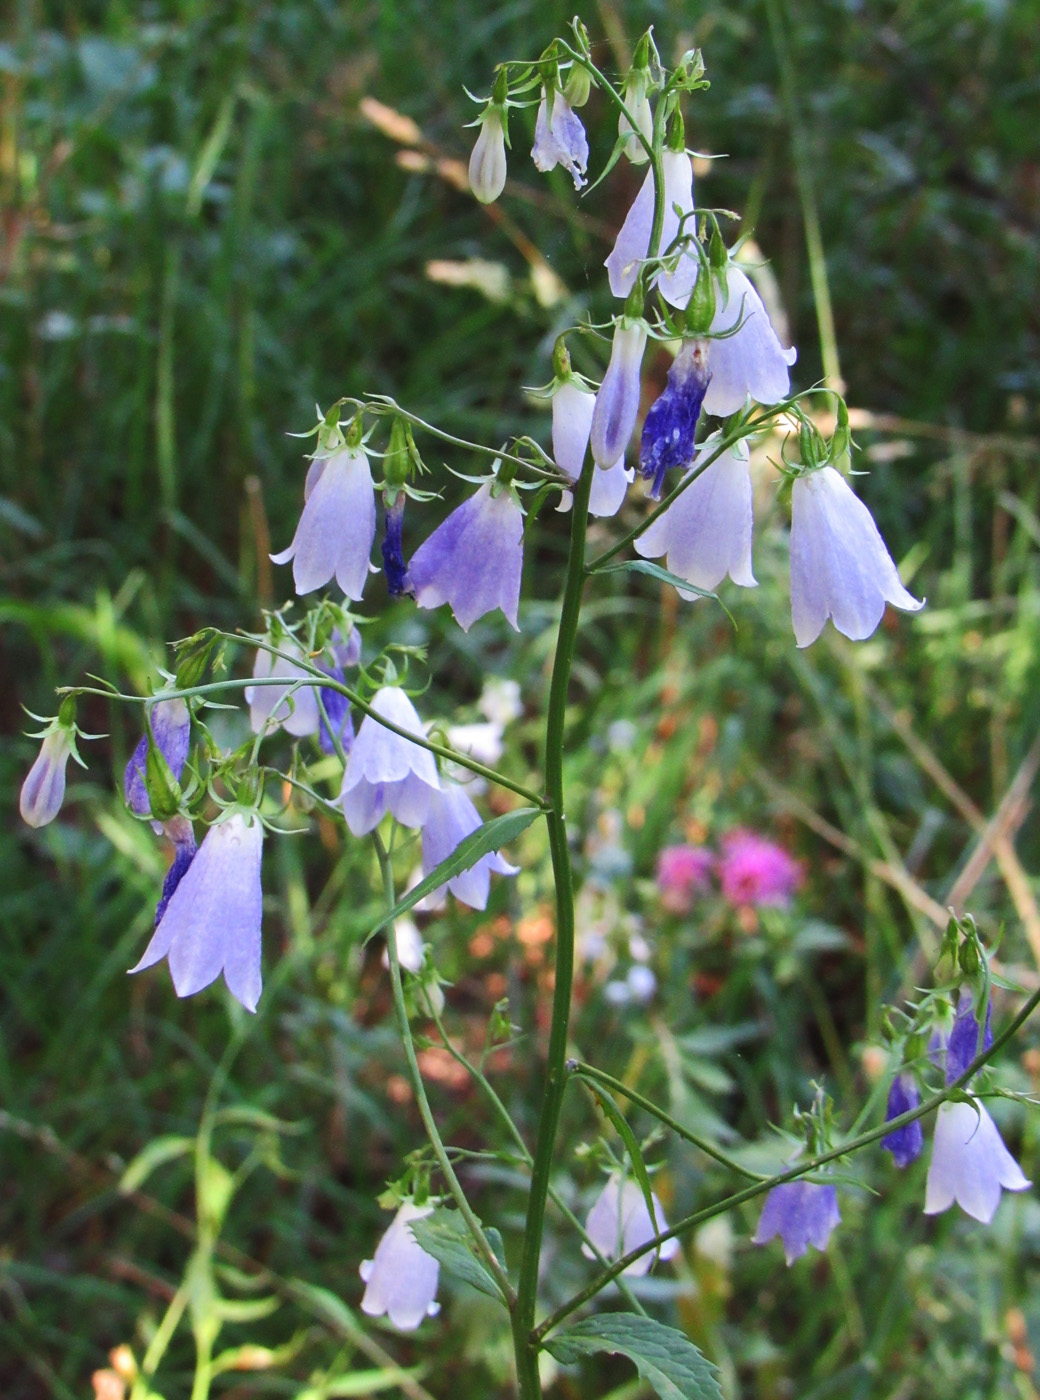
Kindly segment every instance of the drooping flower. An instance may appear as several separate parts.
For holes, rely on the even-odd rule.
[[[956,1201],[966,1213],[983,1223],[991,1222],[999,1204],[1002,1190],[1024,1191],[1031,1185],[1006,1147],[995,1123],[983,1104],[973,1098],[969,1101],[944,1102],[937,1111],[931,1159],[927,1179],[924,1212],[929,1215],[943,1212]]]
[[[716,309],[710,328],[712,336],[708,358],[712,378],[704,402],[704,412],[725,417],[743,408],[748,396],[759,403],[767,405],[779,402],[788,396],[790,389],[789,367],[795,362],[797,350],[782,347],[758,293],[744,272],[733,263],[729,263],[724,273],[716,278]]]
[[[489,481],[450,515],[417,550],[408,565],[418,607],[432,609],[447,601],[459,624],[466,632],[475,620],[498,607],[516,630],[523,556],[523,513],[510,491]]]
[[[258,734],[265,729],[270,733],[281,727],[296,738],[317,733],[320,718],[314,688],[310,685],[301,686],[289,695],[293,683],[309,674],[291,658],[304,659],[304,652],[292,638],[284,638],[278,644],[280,655],[276,656],[264,648],[258,649],[253,668],[254,680],[285,679],[286,685],[267,684],[245,687],[245,698],[250,707],[250,724],[253,732]]]
[[[916,1120],[890,1133],[882,1139],[881,1146],[892,1154],[895,1165],[900,1168],[904,1168],[919,1157],[923,1150],[924,1141],[923,1128],[920,1120]],[[895,1076],[889,1091],[886,1109],[886,1122],[919,1106],[920,1098],[918,1086],[913,1074],[901,1073]]]
[[[954,1083],[967,1072],[979,1052],[979,1027],[974,1008],[974,998],[970,990],[966,987],[961,990],[958,1000],[953,1025],[946,1043],[945,1058],[945,1081],[948,1086]],[[991,1016],[992,1002],[987,1004],[983,1037],[983,1050],[989,1049],[993,1041]]]
[[[659,854],[657,868],[657,885],[663,906],[673,913],[684,914],[691,910],[695,895],[705,892],[710,886],[710,877],[715,865],[715,858],[712,852],[702,846],[681,845],[664,848]]]
[[[886,601],[903,610],[915,611],[924,606],[903,587],[894,564],[867,507],[854,494],[844,477],[829,465],[796,478],[792,491],[791,562],[791,594],[793,626],[798,647],[806,647],[817,639],[829,616],[837,629],[852,640],[861,640],[871,635],[883,616]]]
[[[193,825],[187,818],[178,815],[163,823],[163,831],[174,846],[173,860],[164,878],[160,899],[157,905],[154,924],[157,928],[177,887],[190,866],[197,852],[197,848]]]
[[[349,829],[357,837],[373,831],[388,810],[403,826],[420,827],[426,821],[432,796],[441,789],[433,754],[389,729],[372,716],[366,715],[360,726],[346,765],[341,793],[341,803]],[[422,723],[407,695],[399,687],[387,686],[376,693],[370,704],[374,712],[409,732],[424,737]]]
[[[262,902],[260,875],[263,829],[258,817],[235,812],[210,830],[174,889],[144,954],[130,972],[137,973],[167,957],[177,996],[187,997],[211,984],[222,971],[230,993],[250,1012],[255,1011],[262,987],[260,966]]]
[[[412,593],[412,583],[403,559],[403,519],[406,497],[404,492],[398,492],[392,504],[386,506],[384,514],[384,537],[381,549],[389,597],[405,596]]]
[[[585,1220],[585,1231],[602,1256],[609,1260],[615,1260],[649,1242],[656,1234],[668,1228],[657,1194],[651,1193],[656,1221],[656,1231],[640,1186],[631,1179],[622,1180],[620,1172],[613,1172]],[[658,1257],[669,1261],[679,1250],[679,1239],[672,1238],[662,1243],[658,1250],[649,1252],[627,1266],[623,1272],[626,1276],[643,1277]],[[588,1245],[582,1245],[583,1254],[588,1258],[596,1257]]]
[[[616,322],[609,364],[596,397],[590,428],[590,447],[597,466],[606,471],[622,460],[634,429],[640,402],[640,370],[647,337],[647,327],[645,321],[623,317]]]
[[[801,885],[803,877],[801,866],[779,845],[747,829],[736,829],[723,838],[723,851],[719,864],[720,881],[723,895],[734,905],[787,907],[793,893]]]
[[[326,457],[317,458],[308,473],[304,507],[291,545],[281,553],[270,556],[277,565],[293,560],[295,589],[300,596],[326,585],[334,576],[345,595],[356,602],[361,599],[370,568],[370,557],[376,531],[376,511],[373,482],[367,456],[361,447],[343,446]]]
[[[180,781],[188,754],[190,739],[190,714],[184,699],[178,698],[170,700],[160,700],[149,707],[149,720],[155,744],[163,756],[175,780]],[[124,791],[125,801],[135,815],[145,818],[152,814],[145,781],[148,747],[148,738],[145,734],[138,743],[126,767],[124,779]]]
[[[619,116],[618,131],[623,144],[623,152],[630,162],[637,165],[644,165],[649,159],[648,152],[634,132],[639,131],[648,143],[652,140],[653,116],[648,96],[649,74],[646,68],[633,68],[625,81],[622,91],[622,101],[634,119],[634,126],[623,113]]]
[[[418,928],[414,921],[406,915],[398,917],[394,922],[394,933],[399,964],[404,969],[417,975],[422,969],[426,945]],[[383,967],[389,967],[389,955],[387,949],[383,949],[382,961]]]
[[[746,441],[741,440],[707,466],[673,503],[635,542],[636,551],[644,557],[666,556],[667,570],[702,590],[713,591],[727,573],[735,584],[747,587],[758,586],[750,565],[753,521],[752,492]],[[717,439],[706,442],[691,465],[693,471],[717,449]],[[698,594],[679,589],[682,597],[693,600]]]
[[[19,809],[22,820],[31,827],[38,828],[48,824],[57,816],[64,799],[66,784],[66,770],[68,759],[74,751],[72,733],[63,726],[55,725],[44,735],[39,753],[24,781],[20,790]]]
[[[558,466],[572,481],[576,481],[581,473],[588,444],[597,396],[574,375],[555,386],[552,401],[552,433],[553,455]],[[608,517],[616,514],[624,499],[633,474],[626,469],[623,455],[611,468],[598,468],[594,476],[590,494],[589,511],[593,516]]]
[[[544,86],[536,118],[535,138],[532,156],[536,168],[544,174],[560,164],[572,176],[575,188],[580,189],[585,183],[583,177],[587,168],[589,149],[583,125],[563,93],[557,89],[552,94],[551,111],[549,105],[549,91]]]
[[[437,865],[450,856],[464,839],[482,825],[479,813],[462,786],[458,784],[445,784],[432,796],[422,832],[422,865],[424,877],[429,875]],[[426,897],[432,904],[442,898],[446,887],[462,903],[480,911],[486,908],[490,887],[491,871],[514,876],[519,868],[508,863],[496,851],[492,851]]]
[[[641,266],[648,255],[654,212],[654,183],[652,169],[647,174],[622,226],[611,252],[605,261],[611,293],[616,297],[625,299],[633,288]],[[664,255],[679,234],[680,216],[691,216],[694,209],[692,164],[688,155],[681,151],[665,150],[663,154],[664,192],[664,214],[659,252]],[[671,306],[682,309],[687,305],[700,268],[699,258],[686,247],[679,255],[675,271],[662,271],[653,279],[665,301]],[[687,217],[684,226],[685,233],[693,234],[693,220]]]
[[[659,500],[665,475],[670,468],[691,464],[695,453],[695,433],[710,376],[706,363],[704,342],[694,339],[684,341],[668,373],[668,383],[646,414],[640,444],[639,467],[641,476],[651,481],[650,497]]]
[[[333,755],[337,753],[336,739],[345,755],[349,753],[354,741],[354,733],[349,700],[341,691],[327,687],[322,687],[317,691],[320,702],[318,737],[320,747],[325,754]],[[342,666],[320,664],[319,669],[341,684],[345,683],[345,675]]]
[[[806,1253],[810,1243],[821,1252],[826,1248],[831,1232],[841,1222],[835,1187],[802,1181],[791,1181],[775,1187],[768,1193],[756,1232],[752,1239],[754,1244],[764,1244],[779,1235],[782,1239],[787,1266]]]
[[[377,1246],[373,1259],[363,1261],[358,1271],[366,1287],[360,1308],[366,1315],[377,1317],[386,1315],[394,1325],[402,1330],[416,1330],[426,1316],[434,1316],[440,1309],[435,1299],[438,1283],[439,1263],[420,1247],[410,1227],[410,1221],[421,1219],[432,1213],[433,1206],[418,1207],[410,1201],[401,1205]]]
[[[480,118],[481,125],[471,156],[468,169],[470,186],[476,198],[485,205],[498,200],[504,188],[507,172],[506,144],[503,108],[490,104]]]

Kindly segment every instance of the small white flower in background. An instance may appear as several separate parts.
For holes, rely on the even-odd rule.
[[[485,205],[497,200],[503,191],[507,174],[506,141],[503,108],[490,104],[480,118],[480,129],[470,159],[468,171],[470,186],[476,198]]]
[[[448,783],[442,786],[439,792],[432,797],[422,832],[422,864],[424,877],[432,873],[435,867],[452,854],[463,840],[483,825],[479,813],[462,786]],[[492,871],[506,875],[516,875],[519,868],[508,863],[494,850],[479,859],[474,865],[458,874],[426,897],[430,906],[443,899],[445,889],[450,890],[460,902],[479,910],[485,910],[490,891],[490,876]]]
[[[748,396],[760,404],[768,405],[780,402],[790,394],[790,366],[796,361],[797,349],[782,347],[759,295],[745,273],[731,261],[722,276],[716,275],[716,309],[710,328],[710,334],[720,337],[726,332],[735,332],[730,335],[709,340],[708,365],[712,376],[702,405],[705,412],[724,418],[743,408]]]
[[[854,641],[870,637],[883,616],[886,601],[903,610],[916,611],[924,605],[905,590],[868,508],[855,495],[843,476],[831,466],[827,466],[796,478],[792,491],[791,562],[791,596],[793,625],[798,647],[806,647],[818,638],[829,616],[838,630]]]
[[[435,1316],[441,1308],[435,1300],[439,1273],[439,1263],[419,1246],[410,1227],[410,1221],[424,1218],[432,1213],[433,1206],[418,1207],[413,1202],[404,1202],[378,1244],[373,1259],[363,1261],[358,1271],[366,1287],[360,1308],[366,1315],[377,1317],[386,1315],[395,1326],[405,1331],[417,1329],[426,1316]]]
[[[401,915],[394,922],[394,930],[397,942],[398,960],[402,968],[414,974],[418,974],[423,966],[425,943],[417,926],[409,917]],[[385,969],[389,967],[389,952],[384,948],[382,963]]]
[[[276,565],[292,561],[296,594],[303,595],[326,585],[334,577],[348,598],[359,602],[370,571],[370,557],[376,530],[376,509],[373,480],[367,456],[361,447],[345,446],[312,462],[305,484],[305,504],[291,544],[283,552],[269,556]]]
[[[937,1111],[932,1152],[927,1179],[924,1212],[929,1215],[943,1212],[955,1202],[970,1216],[987,1225],[992,1220],[1000,1201],[1002,1189],[1017,1191],[1027,1190],[1032,1185],[1006,1147],[995,1123],[983,1104],[974,1098],[970,1101],[944,1102]]]
[[[613,1172],[586,1218],[585,1227],[586,1233],[603,1256],[609,1260],[617,1259],[650,1241],[656,1233],[668,1228],[659,1200],[655,1193],[651,1193],[657,1227],[655,1231],[642,1191],[637,1183],[630,1179],[623,1181],[619,1172]],[[663,1243],[657,1251],[651,1251],[632,1263],[623,1271],[626,1276],[640,1277],[646,1274],[658,1256],[665,1260],[673,1258],[679,1251],[679,1241],[673,1238]],[[582,1252],[588,1258],[596,1257],[588,1245],[582,1245]]]
[[[617,298],[626,298],[632,290],[643,262],[648,255],[654,210],[654,191],[653,172],[649,171],[627,215],[610,254],[605,261],[611,293]],[[659,252],[663,255],[679,234],[680,215],[692,215],[694,208],[692,162],[685,152],[665,150],[663,154],[664,188],[664,217]],[[689,301],[700,267],[699,258],[687,248],[680,255],[674,272],[660,273],[654,280],[666,302],[673,307],[684,309]],[[694,231],[692,218],[686,218],[683,231],[692,236]]]
[[[562,471],[574,482],[580,476],[587,450],[597,396],[584,386],[575,375],[555,386],[552,399],[552,439],[554,459]],[[599,517],[614,516],[621,507],[634,473],[626,469],[623,455],[611,467],[598,468],[593,478],[589,503],[589,514]],[[572,503],[571,493],[565,492],[559,510],[568,510]]]
[[[636,552],[647,558],[665,555],[667,570],[705,591],[714,590],[727,573],[736,584],[748,587],[758,586],[751,567],[753,508],[748,445],[743,439],[707,466],[682,494],[635,542]],[[708,439],[691,465],[693,471],[718,447],[718,437]],[[689,600],[699,595],[679,589],[680,595]]]
[[[56,724],[43,737],[40,751],[21,787],[19,809],[22,820],[31,827],[38,828],[50,823],[57,815],[63,803],[66,785],[66,770],[68,759],[74,752],[74,733],[65,727]]]
[[[403,826],[420,827],[426,821],[432,796],[441,789],[433,753],[392,731],[368,714],[360,726],[348,758],[340,799],[349,829],[356,836],[365,835],[376,827],[388,810]],[[397,686],[387,686],[377,692],[370,703],[374,713],[421,737],[425,737],[421,720],[407,695]]]
[[[608,472],[622,460],[634,430],[640,403],[640,372],[647,336],[647,324],[642,320],[623,317],[616,322],[609,364],[596,397],[590,427],[590,448],[598,468]]]
[[[515,680],[491,675],[485,681],[477,707],[489,722],[503,728],[512,721],[520,717],[523,712],[520,684]]]
[[[307,677],[308,673],[289,658],[305,659],[303,651],[293,639],[285,638],[277,643],[281,655],[276,657],[265,649],[258,649],[253,669],[253,679],[286,678],[286,686],[270,685],[249,686],[245,688],[245,698],[250,707],[250,726],[257,735],[266,728],[269,733],[282,727],[295,738],[315,734],[319,730],[320,716],[314,686],[302,686],[286,698],[292,682]]]
[[[544,174],[560,164],[572,176],[575,188],[580,189],[585,183],[583,177],[587,168],[589,149],[583,125],[563,93],[558,88],[551,92],[544,85],[536,119],[535,138],[532,156],[536,168]],[[548,102],[552,96],[551,110]]]

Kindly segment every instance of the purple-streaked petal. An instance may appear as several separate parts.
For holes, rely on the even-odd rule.
[[[38,828],[49,823],[57,816],[63,802],[66,785],[66,768],[71,749],[68,733],[62,729],[54,729],[44,736],[39,753],[23,783],[20,792],[19,809],[22,820],[31,827]]]
[[[585,182],[582,178],[587,168],[589,149],[583,125],[562,93],[558,91],[554,94],[551,116],[549,112],[544,87],[536,118],[535,141],[531,156],[539,172],[548,172],[559,164],[571,174],[576,189],[580,189]]]
[[[344,593],[353,600],[360,600],[369,571],[370,557],[376,529],[376,513],[373,484],[367,457],[360,448],[344,447],[325,460],[323,470],[315,477],[312,468],[308,475],[309,492],[291,546],[280,554],[271,556],[275,563],[283,563],[292,558],[296,592],[302,595],[324,586],[335,576]]]
[[[945,1067],[945,1081],[948,1086],[963,1076],[978,1054],[979,1027],[974,1008],[974,999],[970,991],[965,988],[960,993],[954,1021],[947,1045]]]
[[[573,481],[580,476],[588,444],[596,396],[573,378],[560,385],[552,397],[552,437],[553,457],[560,469]]]
[[[605,261],[611,293],[617,298],[626,298],[633,288],[642,263],[648,255],[654,208],[653,171],[649,171],[627,215],[610,254]],[[683,215],[693,212],[692,167],[689,157],[681,152],[666,151],[663,156],[664,174],[664,212],[660,248],[663,254],[678,235],[679,217],[673,208],[677,203]],[[675,273],[664,275],[660,280],[662,294],[672,306],[686,307],[700,265],[696,257],[684,252]],[[692,221],[687,220],[686,231],[693,234]]]
[[[648,410],[641,435],[639,462],[640,475],[651,481],[650,497],[659,500],[666,472],[675,467],[685,467],[693,460],[695,453],[695,433],[710,376],[706,362],[704,341],[687,340],[682,345],[668,373],[667,385]]]
[[[165,876],[159,901],[156,909],[154,925],[157,928],[161,922],[171,899],[174,893],[191,864],[197,852],[197,848],[191,824],[185,821],[186,831],[181,839],[174,841],[174,851],[173,860]]]
[[[618,1172],[610,1176],[585,1220],[585,1232],[605,1259],[616,1259],[649,1242],[655,1233],[641,1188],[632,1180],[622,1181]],[[658,1256],[666,1260],[674,1257],[679,1247],[679,1240],[673,1239],[663,1243],[658,1251],[651,1251],[632,1263],[623,1271],[626,1276],[641,1277],[647,1273]],[[666,1229],[667,1223],[656,1193],[651,1193],[658,1231]],[[583,1253],[590,1258],[596,1257],[587,1245],[583,1245]]]
[[[835,1187],[793,1180],[776,1187],[769,1192],[752,1243],[764,1244],[779,1234],[782,1240],[787,1266],[805,1254],[810,1244],[821,1251],[826,1248],[831,1232],[841,1222]]]
[[[640,372],[648,329],[643,321],[628,322],[622,319],[616,325],[609,364],[596,398],[590,432],[590,444],[594,460],[602,470],[613,468],[623,457],[634,430],[640,403]]]
[[[468,169],[470,186],[476,198],[482,203],[489,204],[498,199],[504,189],[507,173],[507,163],[504,128],[501,111],[497,108],[489,107],[482,116],[480,129],[471,156]]]
[[[422,865],[424,877],[454,852],[462,841],[482,825],[481,817],[465,790],[459,784],[448,784],[432,797],[422,834]],[[460,902],[479,910],[486,908],[492,870],[509,875],[516,874],[518,869],[507,862],[496,852],[489,852],[468,869],[447,882],[447,886]],[[445,886],[441,886],[428,897],[435,903],[443,897]]]

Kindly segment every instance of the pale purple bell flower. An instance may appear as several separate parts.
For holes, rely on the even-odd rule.
[[[900,1168],[904,1168],[919,1157],[923,1151],[924,1141],[923,1128],[920,1120],[916,1120],[884,1136],[881,1142],[882,1148],[892,1153],[894,1164]],[[912,1073],[896,1074],[889,1091],[886,1108],[886,1122],[918,1107],[920,1100],[918,1085]]]
[[[535,139],[531,156],[537,169],[545,173],[560,165],[573,177],[575,189],[579,189],[586,183],[583,177],[587,168],[589,149],[584,127],[565,96],[557,89],[554,94],[550,113],[547,90],[544,86],[536,118]]]
[[[555,387],[552,400],[552,435],[553,455],[557,465],[572,481],[576,481],[581,473],[588,444],[596,399],[596,395],[584,386],[575,375]],[[590,492],[589,514],[599,517],[611,517],[620,509],[632,479],[632,473],[625,467],[623,455],[611,468],[596,468]],[[571,496],[567,491],[561,509],[570,508]]]
[[[177,698],[170,700],[159,700],[149,707],[149,720],[155,744],[163,756],[175,780],[180,781],[188,754],[190,738],[190,714],[184,699]],[[124,794],[126,803],[134,814],[146,818],[152,814],[145,781],[148,746],[148,738],[145,734],[138,743],[126,767],[124,778]]]
[[[523,512],[510,490],[487,480],[476,493],[450,514],[416,551],[407,567],[419,608],[431,609],[448,602],[459,625],[467,632],[476,619],[499,607],[512,627],[519,631],[517,619],[523,558]]]
[[[821,1252],[826,1248],[831,1232],[841,1222],[835,1187],[802,1181],[791,1181],[773,1188],[767,1196],[752,1243],[763,1244],[779,1235],[782,1240],[787,1266],[806,1253],[810,1243]]]
[[[366,1287],[360,1308],[366,1315],[377,1317],[387,1315],[392,1324],[404,1331],[417,1329],[426,1316],[435,1316],[440,1306],[435,1300],[439,1273],[439,1263],[419,1245],[410,1227],[410,1221],[421,1219],[433,1213],[433,1206],[420,1207],[406,1201],[399,1208],[392,1222],[379,1241],[373,1259],[363,1261],[358,1271]]]
[[[806,647],[817,639],[829,616],[838,630],[854,641],[871,636],[883,616],[886,601],[903,610],[916,611],[924,605],[905,590],[868,508],[855,495],[845,478],[833,467],[827,466],[798,477],[793,486],[790,548],[792,621],[798,647]]]
[[[609,364],[596,397],[590,428],[590,447],[597,466],[606,472],[622,460],[634,430],[640,404],[640,371],[647,335],[647,324],[640,319],[622,317],[616,322]]]
[[[742,439],[709,464],[670,506],[635,541],[636,552],[646,558],[665,556],[667,570],[702,590],[713,591],[727,573],[736,584],[746,587],[758,586],[752,572],[751,553],[753,519],[752,494],[747,443]],[[717,439],[707,441],[693,461],[692,471],[718,447]],[[680,596],[693,600],[699,595],[680,589]]]
[[[462,785],[446,783],[431,798],[427,816],[422,829],[422,867],[424,877],[429,875],[437,865],[449,857],[466,837],[481,827],[482,819]],[[519,868],[510,864],[496,851],[491,851],[426,897],[430,904],[435,904],[443,898],[445,889],[450,890],[461,903],[478,910],[486,909],[490,888],[490,876],[492,871],[506,875],[516,875]]]
[[[376,531],[376,510],[374,489],[368,457],[360,447],[343,446],[327,456],[314,460],[308,475],[304,507],[291,545],[270,558],[279,565],[292,560],[296,592],[301,596],[325,585],[334,577],[346,596],[355,601],[360,600],[370,571],[370,557]]]
[[[718,337],[739,327],[732,335],[710,339],[709,362],[711,377],[704,403],[704,412],[725,417],[743,408],[748,396],[760,404],[771,405],[785,399],[790,393],[789,367],[796,361],[797,349],[782,347],[759,295],[745,273],[733,263],[729,263],[723,276],[716,275],[716,309],[710,328],[711,336]]]
[[[340,799],[349,829],[356,836],[365,835],[376,827],[388,810],[404,827],[421,827],[426,821],[433,795],[441,789],[433,754],[387,728],[367,714],[360,726],[346,765]],[[387,686],[378,691],[370,703],[373,711],[408,731],[425,738],[422,723],[406,692],[395,686]]]
[[[250,725],[254,733],[273,732],[282,726],[292,736],[301,737],[317,733],[320,719],[314,687],[308,683],[287,696],[293,682],[309,674],[291,658],[305,659],[305,652],[292,638],[284,638],[277,644],[282,654],[276,657],[266,649],[258,649],[253,668],[253,679],[284,678],[286,685],[260,685],[245,687],[245,698],[250,707]]]
[[[235,812],[210,830],[177,883],[141,960],[130,971],[135,974],[167,957],[177,996],[186,997],[211,984],[222,971],[230,993],[249,1011],[254,1013],[262,988],[260,965],[261,947],[262,892],[260,876],[263,828],[257,816]]]
[[[694,459],[696,428],[711,376],[707,365],[706,346],[703,341],[692,339],[683,342],[668,372],[667,385],[648,410],[641,435],[639,458],[639,475],[651,481],[650,499],[660,499],[665,475],[671,468],[687,466]]]
[[[654,210],[654,181],[652,169],[647,174],[622,226],[611,252],[605,261],[611,293],[616,297],[625,299],[633,288],[641,266],[648,255]],[[692,215],[694,210],[692,162],[685,152],[665,150],[662,157],[664,180],[664,213],[659,253],[663,255],[678,235],[680,216],[674,211],[677,205],[681,215]],[[699,258],[687,248],[680,253],[675,271],[659,273],[654,279],[664,300],[673,307],[684,309],[689,301],[700,267]],[[692,236],[694,231],[692,218],[687,218],[683,230]]]
[[[657,1227],[655,1231],[640,1185],[630,1179],[622,1180],[620,1172],[613,1172],[585,1220],[585,1232],[604,1258],[615,1260],[649,1242],[658,1233],[668,1228],[660,1202],[655,1193],[651,1193]],[[623,1272],[625,1276],[640,1277],[646,1275],[657,1258],[669,1260],[679,1252],[679,1239],[673,1238],[662,1243],[658,1250],[648,1252],[627,1266]],[[582,1251],[587,1258],[596,1258],[588,1245],[583,1244]]]
[[[50,823],[57,815],[63,803],[66,786],[66,769],[68,760],[73,751],[73,736],[67,728],[56,726],[44,735],[39,753],[24,781],[20,790],[19,809],[22,820],[31,827],[38,828]]]
[[[924,1212],[929,1215],[943,1212],[955,1202],[970,1216],[986,1224],[992,1220],[1000,1201],[1002,1189],[1020,1191],[1028,1189],[1031,1184],[1003,1142],[999,1130],[985,1107],[978,1099],[967,1101],[945,1102],[937,1110],[930,1164],[927,1179]]]
[[[477,200],[488,205],[497,200],[503,191],[507,174],[505,131],[502,108],[491,104],[480,117],[480,129],[471,156],[468,169],[470,186]]]

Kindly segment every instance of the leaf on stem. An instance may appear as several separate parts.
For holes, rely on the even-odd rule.
[[[631,1162],[635,1177],[643,1196],[652,1226],[655,1233],[661,1229],[661,1222],[657,1221],[651,1183],[637,1139],[613,1098],[602,1085],[586,1080],[587,1086],[613,1124],[621,1137]]]
[[[421,1248],[435,1259],[450,1274],[500,1302],[505,1302],[497,1283],[474,1251],[471,1239],[457,1211],[438,1209],[431,1215],[409,1221],[409,1227]],[[496,1257],[500,1250],[495,1249]]]
[[[561,1364],[573,1364],[583,1356],[602,1352],[625,1355],[635,1364],[639,1373],[654,1389],[661,1400],[724,1400],[717,1379],[717,1370],[682,1332],[649,1318],[627,1313],[616,1312],[596,1315],[552,1335],[543,1344]]]

